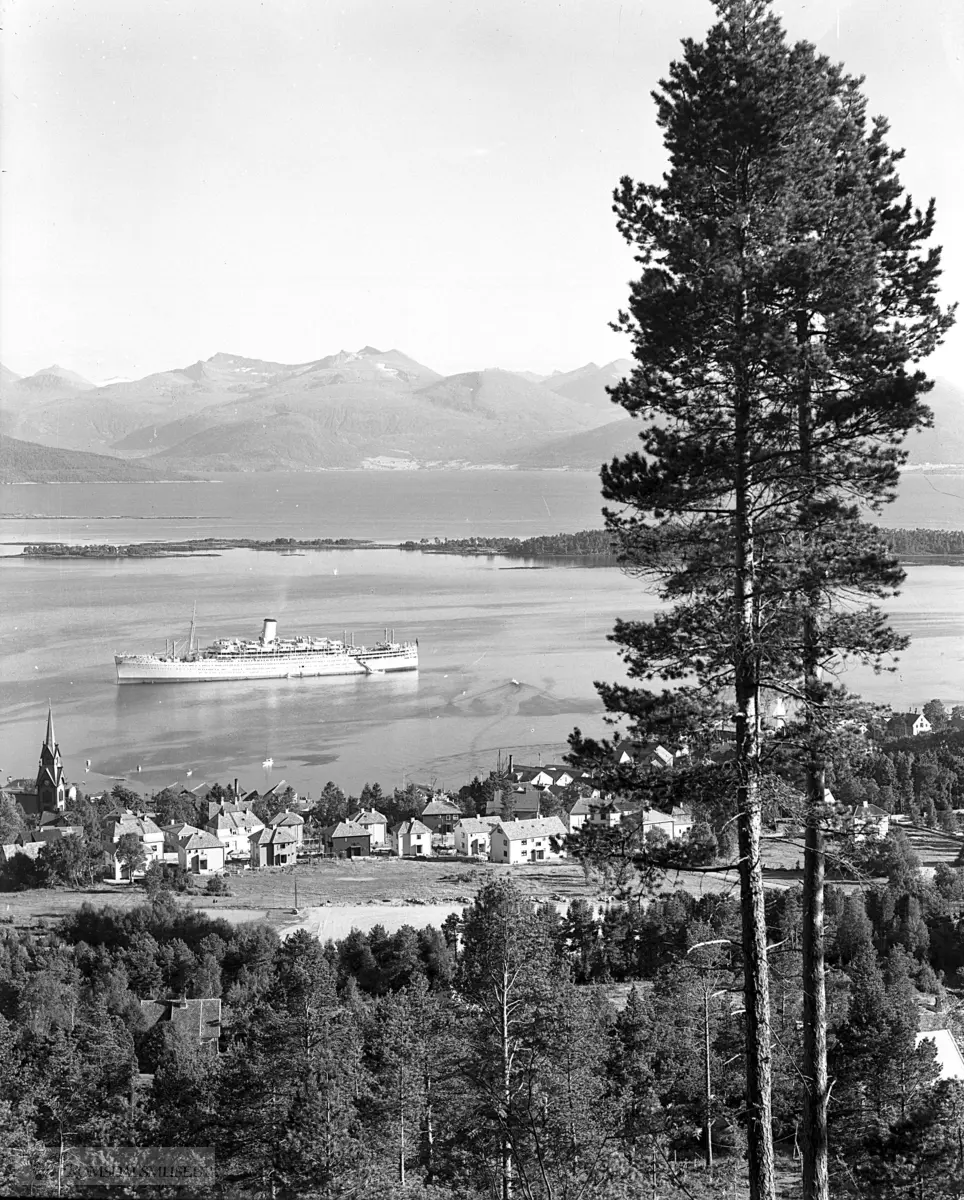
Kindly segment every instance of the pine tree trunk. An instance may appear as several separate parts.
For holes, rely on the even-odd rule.
[[[822,826],[825,795],[825,774],[821,765],[811,763],[808,768],[806,823],[804,862],[802,987],[803,991],[803,1073],[805,1081],[803,1104],[803,1200],[829,1200],[827,1108],[828,1098],[826,1000],[824,950],[824,885],[825,863]]]
[[[422,1142],[422,1165],[426,1174],[426,1182],[431,1184],[434,1174],[434,1120],[432,1090],[432,1076],[426,1069],[423,1076],[424,1102],[424,1118]]]
[[[508,966],[507,964],[502,973],[500,998],[502,1073],[502,1092],[503,1116],[505,1127],[501,1132],[501,1200],[511,1200],[513,1191],[512,1152],[508,1131],[510,1117],[512,1072],[509,1020],[509,998],[510,984]]]
[[[819,609],[821,598],[816,579],[810,580],[803,617],[803,660],[807,757],[802,934],[803,1044],[802,1073],[805,1081],[803,1103],[803,1200],[829,1200],[827,1107],[828,1101],[824,904],[825,856],[822,822],[825,818],[826,784],[825,758],[817,706],[821,698],[819,655],[820,648]],[[805,539],[804,555],[812,554],[812,505],[815,465],[813,460],[811,390],[808,365],[804,368],[798,414],[801,481],[804,487],[800,516]],[[797,319],[797,338],[805,352],[810,318],[802,312]]]
[[[735,667],[737,802],[746,1036],[746,1111],[750,1200],[775,1200],[774,1161],[771,1100],[772,1077],[767,940],[760,842],[762,821],[760,788],[759,653],[757,642],[753,528],[750,504],[749,390],[738,373],[735,399],[734,448],[736,464],[734,525],[735,543],[735,595],[738,625]]]

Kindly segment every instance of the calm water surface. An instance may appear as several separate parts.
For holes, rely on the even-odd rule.
[[[286,555],[236,550],[214,557],[113,561],[6,560],[0,569],[4,622],[0,630],[0,778],[34,773],[48,697],[54,703],[58,735],[71,779],[82,779],[84,759],[92,759],[89,788],[122,776],[145,791],[179,780],[240,778],[248,787],[284,779],[314,795],[330,778],[356,791],[367,778],[391,786],[413,779],[455,785],[492,766],[499,750],[530,758],[558,755],[572,726],[604,731],[593,679],[619,679],[620,663],[606,637],[616,617],[648,616],[653,604],[639,583],[614,570],[571,567],[521,570],[519,560],[462,558],[382,550]],[[475,472],[394,474],[345,472],[323,476],[245,477],[230,484],[0,488],[0,540],[124,541],[195,536],[354,536],[388,540],[420,536],[527,535],[600,526],[596,477],[574,473]],[[419,639],[421,670],[410,676],[117,688],[111,655],[117,650],[163,649],[165,637],[185,638],[195,600],[202,644],[222,635],[255,636],[264,616],[275,616],[282,633],[355,634],[357,641],[373,640],[392,625],[399,637]],[[897,704],[919,704],[931,696],[964,700],[964,568],[912,567],[905,593],[891,605],[894,623],[916,639],[895,676],[853,672],[848,681],[867,696]],[[964,526],[964,491],[947,516],[910,507],[906,524]],[[259,764],[270,755],[275,767],[266,773]]]

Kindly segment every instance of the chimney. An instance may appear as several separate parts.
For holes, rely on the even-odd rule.
[[[510,753],[508,759],[508,772],[511,773],[513,769],[513,755],[514,754]]]

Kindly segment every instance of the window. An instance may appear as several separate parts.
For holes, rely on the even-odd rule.
[[[201,858],[199,861],[199,870],[207,870],[208,866],[208,860],[205,858]]]

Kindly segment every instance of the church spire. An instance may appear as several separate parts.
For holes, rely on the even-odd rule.
[[[39,811],[63,811],[67,792],[60,752],[55,737],[52,714],[52,707],[48,701],[48,717],[45,737],[41,748],[36,788]]]

